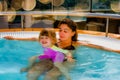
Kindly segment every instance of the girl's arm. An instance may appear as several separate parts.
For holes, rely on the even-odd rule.
[[[66,55],[67,60],[70,62],[74,62],[75,60],[74,58],[73,60],[72,52],[70,50]]]
[[[65,50],[56,46],[53,46],[50,48],[56,51],[58,51],[62,53],[66,54],[70,51],[66,50]]]
[[[76,61],[73,59],[72,52],[69,50],[65,50],[56,46],[55,46],[50,47],[54,50],[58,51],[66,55],[67,60],[71,62],[72,62]]]

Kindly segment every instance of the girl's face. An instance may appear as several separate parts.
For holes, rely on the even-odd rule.
[[[40,36],[40,40],[39,41],[43,47],[51,47],[52,43],[51,39],[47,36]]]
[[[61,24],[59,27],[59,36],[61,41],[62,41],[72,40],[72,36],[76,33],[74,32],[69,28],[67,24]]]

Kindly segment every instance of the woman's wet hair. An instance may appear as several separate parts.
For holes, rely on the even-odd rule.
[[[45,36],[49,37],[52,41],[52,44],[55,44],[57,41],[56,34],[54,30],[48,29],[50,30],[46,29],[45,29],[41,30],[41,31],[39,35],[39,41],[41,36]]]
[[[75,32],[74,36],[72,37],[72,41],[77,41],[78,34],[77,31],[77,25],[73,20],[66,18],[62,20],[61,20],[59,24],[58,23],[58,27],[62,24],[67,24],[70,29],[74,32]]]

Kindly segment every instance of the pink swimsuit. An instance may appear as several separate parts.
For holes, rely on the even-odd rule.
[[[56,51],[50,48],[44,48],[44,55],[41,55],[37,57],[41,60],[44,59],[50,59],[54,62],[63,62],[65,55],[62,53],[58,51]]]

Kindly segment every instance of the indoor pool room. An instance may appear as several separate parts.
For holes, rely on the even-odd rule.
[[[46,76],[53,68],[47,71],[47,70],[40,75],[35,78],[28,78],[28,72],[21,72],[21,69],[25,67],[29,64],[29,60],[32,56],[41,55],[44,53],[44,49],[40,40],[40,34],[44,29],[49,30],[54,30],[56,35],[56,40],[51,43],[55,43],[55,45],[62,49],[68,50],[72,51],[73,57],[64,55],[67,58],[75,58],[75,64],[68,67],[73,67],[67,72],[70,76],[70,80],[120,80],[120,64],[119,66],[120,60],[120,0],[0,0],[0,80],[46,80]],[[61,75],[55,78],[52,76],[58,73],[53,73],[48,80],[67,80],[61,70]],[[49,37],[53,39],[54,34],[50,36],[47,32],[47,37],[45,42],[42,42],[45,44],[50,43],[46,41]],[[33,65],[29,70],[32,69]],[[63,63],[64,64],[65,60]]]

